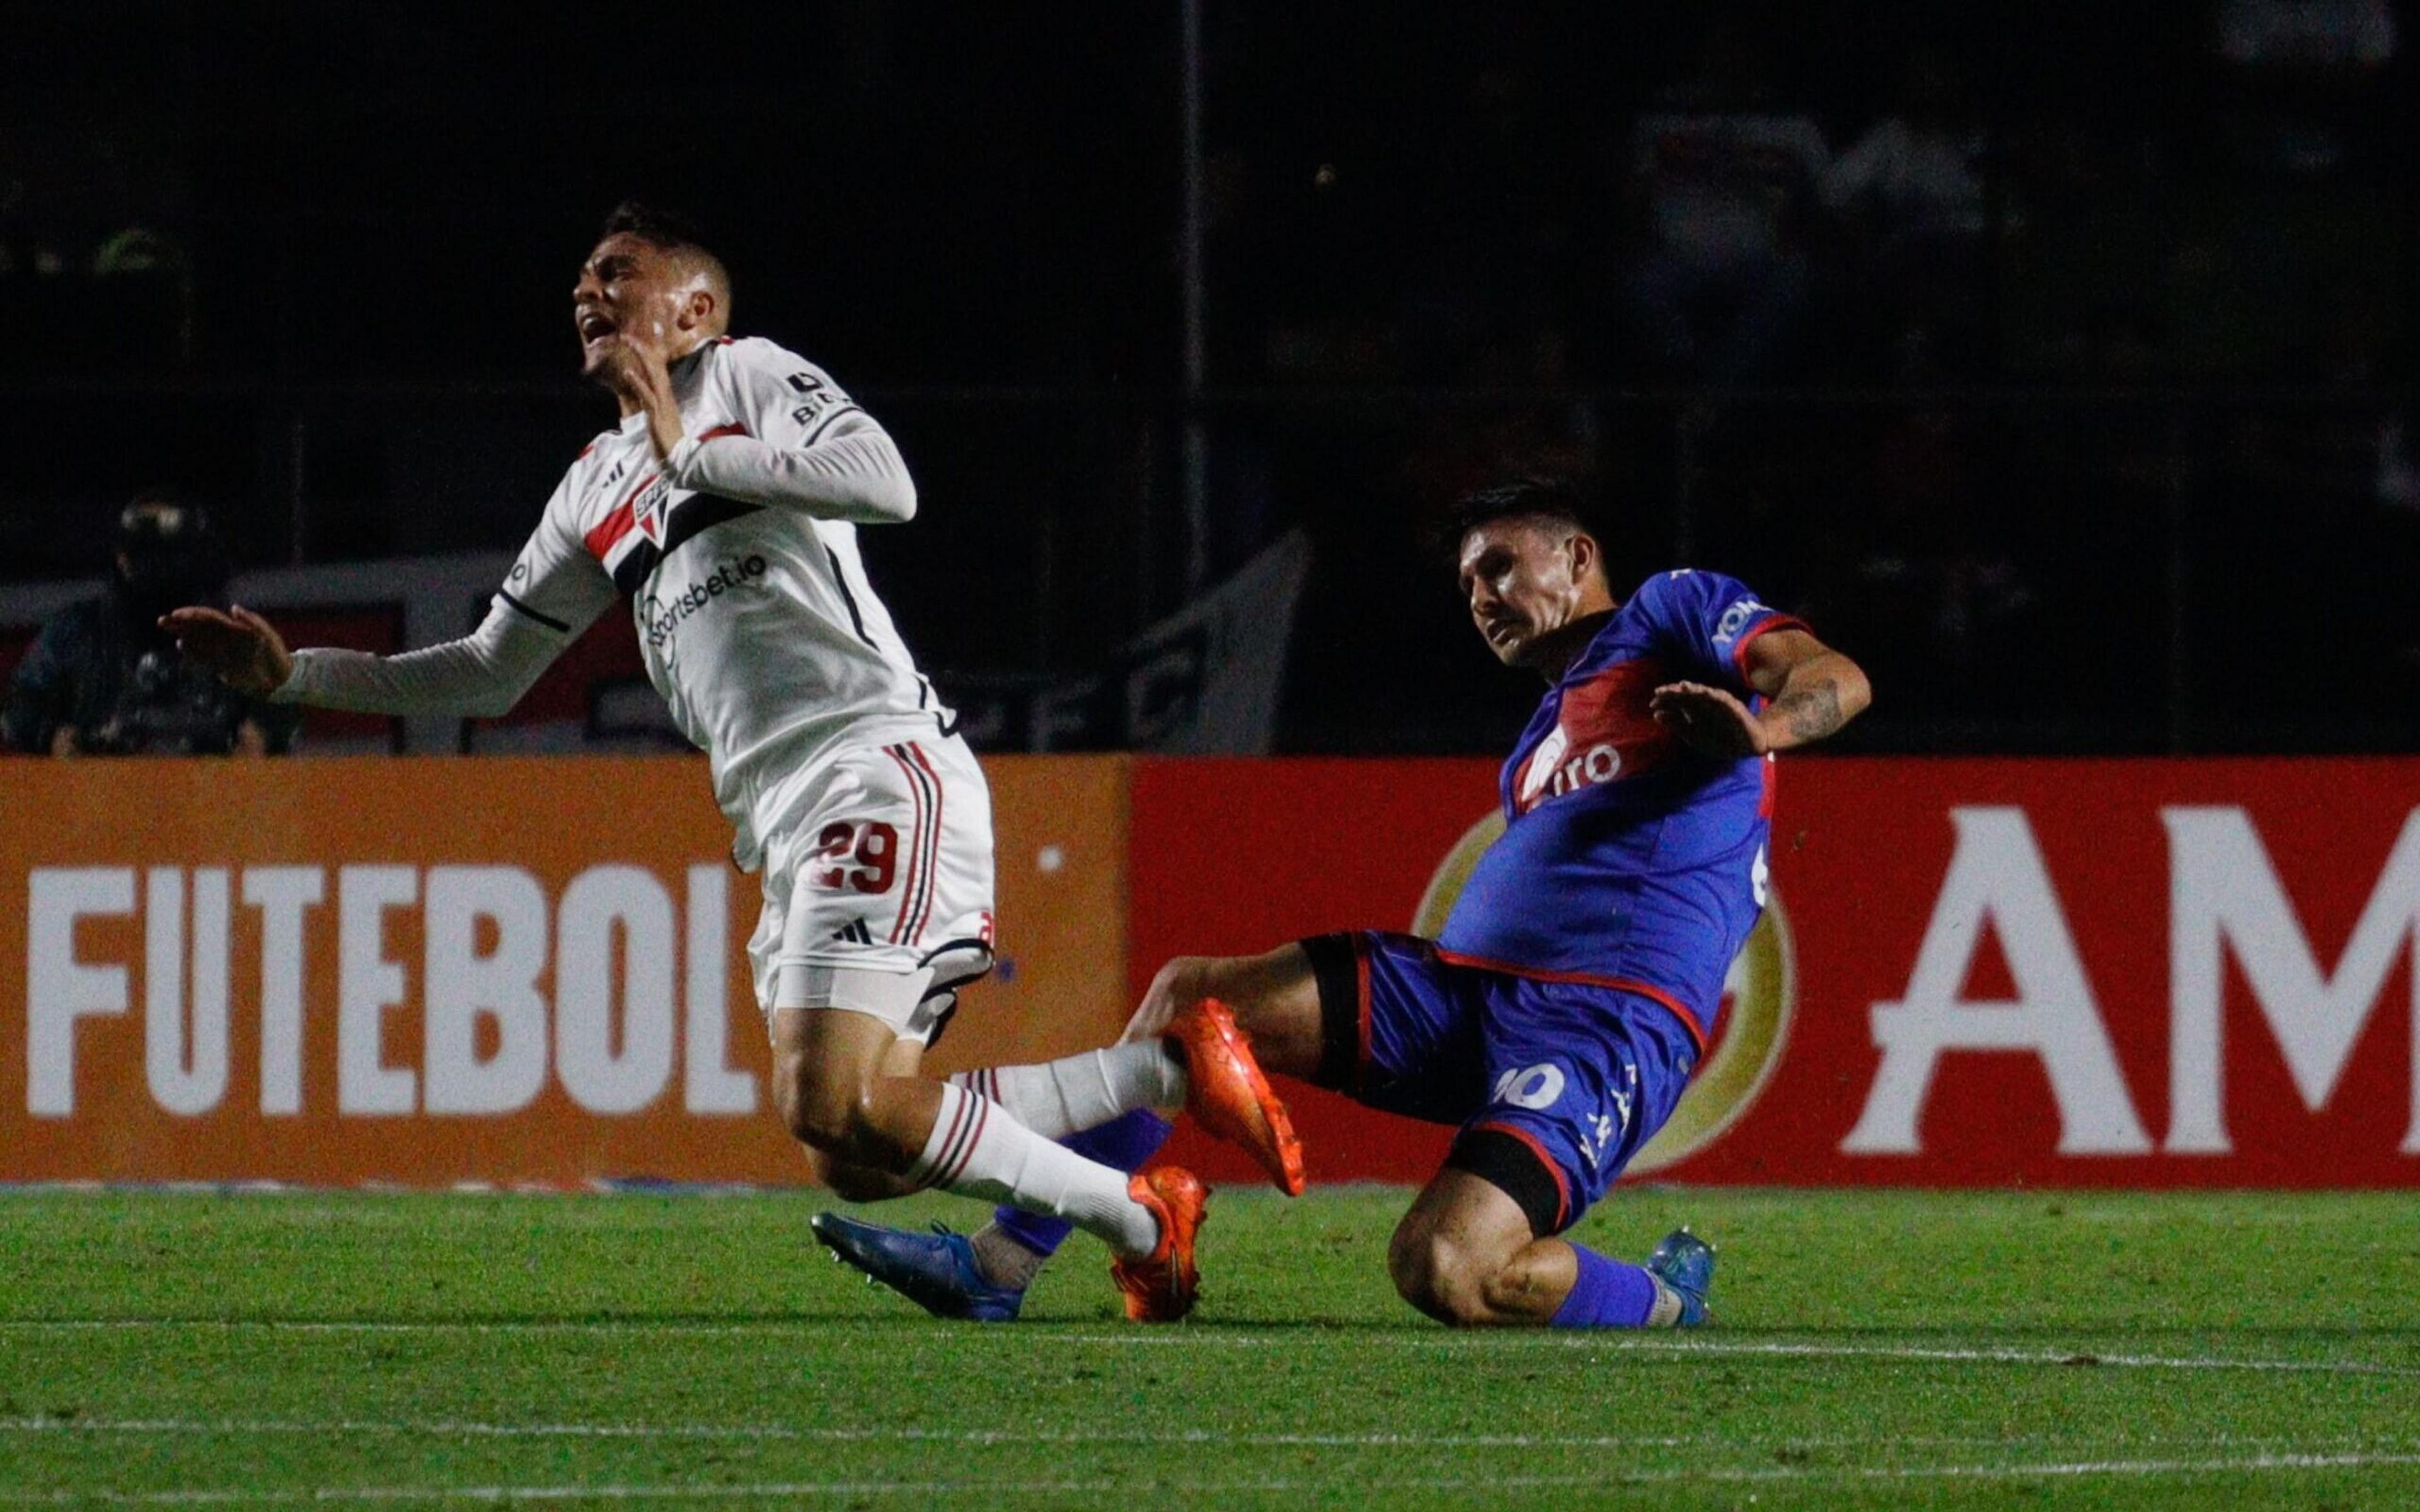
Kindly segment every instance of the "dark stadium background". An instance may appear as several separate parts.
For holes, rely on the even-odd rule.
[[[1305,6],[1208,0],[1200,8],[1202,383],[1187,393],[1183,289],[1185,34],[1175,3],[977,7],[821,0],[813,6],[9,5],[0,10],[0,578],[88,576],[111,512],[138,486],[172,479],[222,507],[247,565],[517,546],[568,456],[611,413],[571,377],[568,285],[604,209],[635,192],[707,224],[736,273],[737,322],[823,362],[901,437],[929,511],[910,532],[867,533],[878,580],[925,660],[957,674],[1078,670],[1295,524],[1317,553],[1294,643],[1279,749],[1374,753],[1498,750],[1536,691],[1494,668],[1463,620],[1423,521],[1455,489],[1505,470],[1553,468],[1581,478],[1635,575],[1684,559],[1743,575],[1868,665],[1879,702],[1840,745],[1864,751],[2287,752],[2420,748],[2420,480],[2413,370],[2412,16],[2390,62],[2358,69],[2249,71],[2220,57],[2215,4]],[[1773,105],[1812,118],[1838,154],[1888,111],[1912,48],[1944,60],[1981,136],[1988,225],[1966,259],[1899,276],[1850,225],[1803,226],[1811,285],[1793,339],[1753,381],[1715,387],[1643,361],[1618,296],[1640,237],[1625,181],[1636,117],[1703,58],[1710,31],[1764,61]],[[1187,425],[1205,440],[1207,529],[1186,522]],[[97,251],[136,226],[150,232],[108,277],[90,272]]]

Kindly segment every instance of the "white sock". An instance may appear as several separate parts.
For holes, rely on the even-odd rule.
[[[1183,1060],[1156,1038],[1081,1053],[1044,1064],[985,1069],[956,1073],[949,1081],[995,1101],[1024,1127],[1054,1140],[1102,1124],[1137,1108],[1172,1106],[1185,1103],[1187,1082]]]
[[[1062,1218],[1098,1237],[1124,1257],[1148,1255],[1158,1243],[1158,1224],[1150,1211],[1128,1196],[1128,1176],[1081,1156],[1019,1124],[997,1103],[956,1085],[941,1086],[941,1107],[924,1147],[908,1175],[921,1184],[991,1202],[1005,1201],[1027,1211]]]
[[[1649,1273],[1654,1290],[1653,1298],[1644,1328],[1678,1328],[1683,1310],[1683,1301],[1679,1294],[1660,1278]]]

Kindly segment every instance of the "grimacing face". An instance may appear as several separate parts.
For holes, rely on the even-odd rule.
[[[1458,579],[1476,627],[1499,660],[1507,666],[1531,666],[1541,640],[1595,609],[1604,596],[1594,541],[1561,522],[1543,517],[1516,517],[1489,521],[1466,532],[1460,545]]]
[[[699,285],[695,273],[681,258],[629,233],[618,233],[600,240],[582,268],[574,291],[575,323],[581,345],[582,376],[596,378],[613,347],[626,332],[644,332],[663,347],[669,358],[684,356],[697,343],[684,317],[690,294]]]

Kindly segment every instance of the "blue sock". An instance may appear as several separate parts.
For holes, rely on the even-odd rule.
[[[1137,1170],[1160,1149],[1171,1133],[1172,1124],[1152,1109],[1139,1109],[1058,1141],[1071,1151],[1127,1173]],[[1063,1220],[1032,1213],[1003,1205],[995,1211],[994,1225],[1018,1242],[1040,1256],[1051,1256],[1072,1232],[1072,1225]]]
[[[1657,1295],[1655,1279],[1643,1268],[1614,1260],[1574,1243],[1579,1270],[1572,1289],[1550,1320],[1550,1326],[1560,1328],[1644,1327],[1648,1322]]]

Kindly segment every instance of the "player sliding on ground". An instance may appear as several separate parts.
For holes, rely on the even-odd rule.
[[[1730,578],[1697,570],[1659,574],[1617,601],[1602,550],[1566,488],[1527,481],[1466,498],[1455,517],[1460,583],[1478,630],[1502,662],[1538,671],[1552,685],[1501,773],[1505,832],[1479,859],[1437,942],[1371,930],[1308,939],[1254,958],[1180,958],[1162,968],[1120,1045],[1093,1055],[1097,1083],[1079,1079],[1085,1061],[980,1073],[1013,1110],[1063,1100],[1069,1086],[1118,1087],[1163,1057],[1155,1038],[1205,996],[1230,1006],[1266,1066],[1388,1111],[1461,1127],[1447,1158],[1392,1235],[1388,1266],[1404,1298],[1447,1323],[1618,1328],[1701,1322],[1714,1252],[1685,1229],[1666,1237],[1643,1266],[1627,1265],[1556,1237],[1582,1215],[1670,1114],[1714,1026],[1726,973],[1763,906],[1775,754],[1827,737],[1866,707],[1870,689],[1859,667]],[[815,1229],[845,1258],[943,1316],[1013,1319],[1035,1268],[1067,1230],[1004,1211],[984,1234],[917,1236],[826,1213]],[[1133,1102],[1098,1094],[1070,1120],[1109,1119],[1101,1153],[1145,1159],[1166,1126],[1138,1130]]]
[[[908,520],[917,499],[892,439],[818,368],[768,341],[728,336],[729,277],[690,227],[628,204],[609,219],[572,291],[583,373],[616,396],[623,419],[575,459],[478,628],[463,639],[394,657],[327,649],[289,652],[267,622],[242,609],[179,609],[162,622],[239,692],[380,714],[502,715],[615,598],[630,597],[646,671],[684,733],[710,754],[714,795],[736,829],[735,860],[763,873],[764,911],[749,949],[774,1052],[772,1088],[781,1117],[797,1138],[825,1154],[835,1188],[866,1198],[928,1186],[1017,1205],[1082,1227],[1109,1244],[1130,1315],[1150,1321],[1183,1317],[1195,1295],[1194,1242],[1207,1190],[1179,1169],[1133,1177],[1053,1144],[1077,1124],[1027,1128],[974,1088],[917,1076],[922,1053],[956,1008],[956,992],[992,966],[993,862],[989,798],[982,772],[866,581],[854,527]],[[1301,1185],[1291,1129],[1229,1019],[1213,1009],[1180,1014],[1146,1071],[1154,1099],[1184,1103],[1215,1132],[1241,1139],[1294,1191]]]

